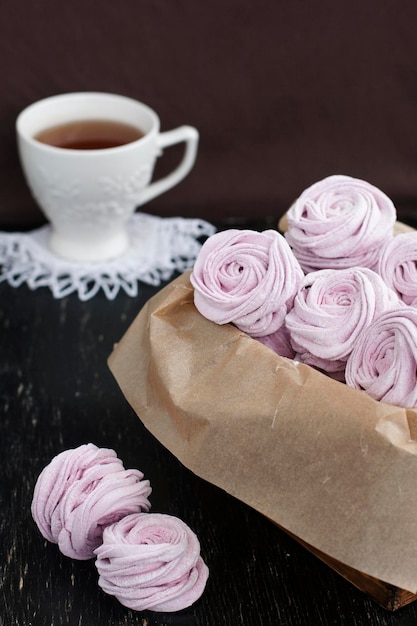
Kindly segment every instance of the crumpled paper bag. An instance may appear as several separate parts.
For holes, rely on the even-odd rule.
[[[146,304],[109,357],[109,366],[126,398],[150,432],[190,470],[252,507],[304,542],[346,565],[385,582],[413,593],[417,593],[417,412],[381,403],[304,365],[282,357],[230,325],[219,326],[202,317],[193,305],[193,290],[186,273],[168,285]]]

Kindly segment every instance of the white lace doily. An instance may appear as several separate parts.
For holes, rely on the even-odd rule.
[[[32,289],[43,287],[49,287],[55,298],[61,298],[76,291],[80,300],[87,300],[93,297],[102,289],[108,299],[113,300],[122,288],[129,296],[135,297],[138,293],[139,281],[156,286],[168,279],[177,271],[181,273],[191,268],[202,245],[198,238],[214,234],[216,228],[204,220],[184,218],[163,218],[141,213],[135,213],[129,222],[130,247],[124,255],[112,260],[100,262],[74,262],[58,257],[49,250],[48,244],[50,225],[26,233],[18,232],[8,233],[0,231],[0,282],[6,281],[15,288],[25,283]]]

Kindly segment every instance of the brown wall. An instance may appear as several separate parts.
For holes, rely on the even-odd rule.
[[[0,103],[0,227],[31,226],[43,220],[24,184],[15,148],[14,121],[20,109],[37,99],[64,91],[91,90],[115,91],[143,100],[159,112],[163,131],[188,122],[200,129],[201,139],[197,164],[187,179],[174,189],[143,208],[160,215],[196,216],[216,219],[220,217],[281,215],[304,187],[329,174],[344,173],[369,180],[390,195],[403,215],[412,217],[417,209],[417,3],[413,0],[289,0],[206,0],[123,0],[119,2],[89,0],[18,2],[2,0],[0,11],[0,65],[2,81]],[[165,154],[169,166],[178,156],[175,150]]]

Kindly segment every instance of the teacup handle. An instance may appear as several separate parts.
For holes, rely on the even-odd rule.
[[[199,137],[199,133],[194,127],[184,125],[173,130],[160,133],[157,138],[157,147],[162,150],[167,147],[181,142],[185,142],[185,149],[183,157],[180,163],[171,173],[160,179],[152,183],[144,189],[140,199],[140,206],[171,188],[183,179],[189,172],[193,166],[196,158]]]

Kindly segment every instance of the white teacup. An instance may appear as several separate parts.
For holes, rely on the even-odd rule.
[[[22,111],[16,121],[18,148],[22,166],[28,185],[39,206],[51,224],[50,248],[59,255],[77,261],[97,261],[117,257],[125,252],[129,244],[126,222],[137,208],[180,182],[190,171],[195,161],[198,143],[198,131],[189,125],[161,133],[159,116],[146,105],[126,96],[95,92],[81,92],[53,96],[32,104]],[[143,132],[142,137],[115,147],[79,149],[50,145],[36,138],[42,131],[70,123],[87,120],[108,120],[130,125]],[[171,173],[159,180],[151,182],[156,160],[164,148],[180,142],[185,142],[184,154],[180,163]]]

